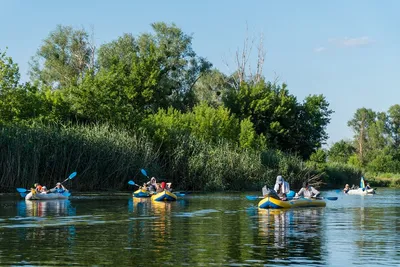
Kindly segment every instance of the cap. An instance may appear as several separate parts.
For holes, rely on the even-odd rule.
[[[282,184],[283,183],[283,179],[282,176],[278,175],[280,176],[277,176],[276,181],[277,184]]]

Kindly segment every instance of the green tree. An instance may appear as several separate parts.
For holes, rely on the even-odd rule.
[[[310,161],[320,164],[322,164],[326,163],[327,158],[327,154],[325,150],[323,149],[318,149],[313,153],[312,153],[310,157]]]
[[[316,96],[310,96],[305,99],[303,103],[299,103],[295,97],[289,93],[286,84],[278,85],[262,81],[255,84],[250,84],[243,82],[238,91],[233,88],[229,90],[224,98],[224,103],[237,116],[242,119],[249,118],[254,125],[254,129],[258,135],[262,134],[266,137],[268,145],[274,148],[288,152],[297,153],[306,159],[327,139],[326,127],[330,120],[330,116],[332,112],[329,108],[329,104],[322,95]]]
[[[168,103],[167,96],[169,92],[160,87],[160,70],[154,46],[150,46],[149,51],[140,55],[134,55],[131,65],[128,70],[126,64],[120,62],[109,69],[103,68],[95,75],[90,75],[86,76],[82,83],[77,86],[70,89],[73,104],[73,109],[80,119],[84,121],[95,121],[108,122],[126,127],[132,127],[138,124],[142,118],[148,114],[155,113],[160,108],[168,108]]]
[[[217,108],[211,107],[205,103],[200,104],[195,106],[191,113],[187,113],[188,119],[190,122],[191,132],[197,139],[201,140],[215,143],[222,139],[230,141],[237,142],[239,134],[239,126],[238,119],[233,115],[230,112],[227,108],[221,106]]]
[[[305,160],[314,152],[324,144],[328,137],[326,130],[327,125],[329,124],[331,115],[334,112],[329,108],[329,104],[323,95],[309,95],[303,102],[298,109],[300,111],[292,130],[295,137],[291,144],[295,149],[295,151],[301,155]]]
[[[355,134],[355,138],[357,145],[357,149],[359,160],[363,166],[365,162],[365,156],[366,150],[368,151],[367,145],[368,141],[368,131],[369,127],[373,124],[375,120],[376,114],[373,110],[364,108],[357,109],[357,110],[352,119],[348,122],[348,126],[352,128]]]
[[[30,76],[33,81],[38,81],[46,86],[50,86],[54,88],[62,88],[75,85],[82,80],[86,72],[94,69],[95,51],[95,46],[91,41],[88,33],[83,29],[75,29],[69,26],[58,25],[55,30],[50,33],[43,43],[30,63]]]
[[[13,62],[12,58],[6,55],[6,51],[3,52],[2,53],[0,49],[0,93],[10,89],[16,88],[18,85],[20,78],[19,68],[17,64]]]
[[[388,111],[388,120],[390,132],[391,136],[393,140],[393,144],[396,149],[400,149],[400,105],[396,104],[396,105],[391,106]]]
[[[167,88],[171,91],[170,99],[173,106],[179,109],[185,110],[186,108],[191,107],[195,104],[195,98],[193,88],[195,84],[202,74],[207,72],[212,64],[205,59],[197,56],[192,47],[192,37],[184,33],[174,24],[169,25],[161,22],[151,24],[155,35],[141,35],[138,39],[138,43],[141,50],[147,47],[149,43],[155,43],[156,49],[156,54],[161,70],[161,75],[160,86]]]
[[[112,41],[101,46],[98,50],[98,56],[97,61],[100,69],[105,69],[109,70],[114,66],[121,64],[126,67],[126,72],[130,70],[134,61],[137,57],[139,52],[139,48],[137,42],[132,34],[125,34],[116,40]]]
[[[328,160],[331,162],[335,162],[346,163],[350,160],[349,159],[356,151],[352,143],[344,140],[340,140],[332,145],[328,152]]]
[[[256,140],[257,136],[254,129],[253,124],[249,118],[245,119],[240,122],[240,128],[239,143],[241,148],[254,148],[256,144]]]
[[[381,150],[385,148],[389,143],[390,131],[388,123],[388,119],[386,113],[382,112],[378,112],[374,121],[370,124],[368,130],[367,128],[368,144],[368,149],[371,150]]]
[[[37,87],[33,86],[29,83],[19,84],[20,74],[18,65],[13,62],[12,58],[7,56],[5,52],[0,52],[0,122],[13,123],[23,121],[40,120],[48,116],[49,111],[45,109],[45,106],[43,102],[44,93],[39,91]]]
[[[223,104],[222,100],[227,91],[230,87],[227,82],[227,77],[217,69],[214,69],[209,72],[201,76],[194,86],[194,92],[198,103],[199,102],[205,102],[211,106],[216,107]]]

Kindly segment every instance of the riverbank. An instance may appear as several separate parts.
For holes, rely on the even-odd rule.
[[[371,185],[372,186],[398,188],[400,188],[400,174],[385,173],[379,174],[368,174],[367,172],[366,177],[372,177],[368,179],[368,180]]]

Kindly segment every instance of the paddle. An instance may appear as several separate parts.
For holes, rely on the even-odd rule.
[[[69,177],[62,182],[61,183],[61,184],[69,180],[72,180],[77,174],[77,172],[74,172],[70,174]]]
[[[147,174],[146,170],[142,169],[141,168],[141,172],[144,176],[149,177]]]
[[[138,186],[141,187],[139,185],[134,182],[135,181],[130,180],[129,182],[128,180],[128,184],[134,186]]]
[[[30,191],[30,190],[23,188],[16,188],[16,190],[20,193],[24,193]]]
[[[338,197],[312,197],[312,198],[320,200],[329,200],[334,201],[338,199]]]
[[[338,199],[338,197],[326,197],[327,201],[328,200],[334,201]]]
[[[247,199],[251,201],[255,201],[259,199],[263,199],[263,197],[261,196],[246,196]]]

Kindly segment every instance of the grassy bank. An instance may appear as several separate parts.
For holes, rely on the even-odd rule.
[[[366,172],[365,177],[370,184],[375,187],[375,186],[380,187],[389,187],[400,188],[400,174],[388,173],[380,173],[376,174],[372,173],[367,173]]]

